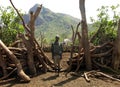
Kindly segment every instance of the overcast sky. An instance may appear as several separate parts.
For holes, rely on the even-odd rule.
[[[45,7],[50,9],[52,11],[58,13],[63,13],[68,14],[72,16],[80,19],[81,18],[79,8],[79,0],[12,0],[14,4],[18,9],[22,9],[23,11],[28,12],[29,9],[37,3],[39,4],[43,4],[44,7],[45,5]],[[120,0],[86,0],[85,6],[86,8],[87,19],[89,19],[92,15],[92,17],[96,16],[97,12],[96,14],[97,11],[95,11],[103,5],[106,6],[108,6],[120,4]],[[0,6],[3,5],[1,6],[6,6],[11,5],[9,1],[10,0],[0,0]],[[120,9],[119,10],[120,12]]]

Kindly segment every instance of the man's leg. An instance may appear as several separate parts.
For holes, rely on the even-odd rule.
[[[59,76],[60,70],[60,56],[58,56],[57,59],[57,70]]]
[[[55,56],[53,60],[54,64],[54,68],[56,74],[57,71],[57,65],[56,58]]]

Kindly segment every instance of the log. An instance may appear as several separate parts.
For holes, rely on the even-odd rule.
[[[30,81],[30,77],[24,73],[24,72],[20,63],[20,62],[16,57],[7,47],[0,39],[0,47],[4,50],[11,60],[15,63],[17,70],[18,77],[19,75],[24,81],[29,82]]]

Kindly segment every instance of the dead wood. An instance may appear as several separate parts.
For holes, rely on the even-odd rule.
[[[0,84],[3,83],[5,83],[16,80],[16,78],[9,78],[11,79],[2,80],[1,79]]]
[[[9,50],[18,52],[22,52],[27,51],[27,50],[28,49],[24,48],[12,47],[8,47]]]
[[[34,12],[30,12],[30,20],[28,24],[28,26],[30,29],[31,33],[29,34],[31,34],[31,38],[36,36],[34,36],[35,26],[35,21],[38,16],[41,10],[42,6],[41,4],[39,7],[38,5],[36,12],[35,10],[35,14]]]
[[[10,47],[18,47],[18,44],[23,42],[20,40],[18,40],[16,41],[11,44],[10,43]]]
[[[16,57],[4,44],[0,39],[0,47],[3,48],[4,52],[5,51],[8,56],[9,54],[9,57],[15,64],[17,68],[17,72],[18,76],[19,76],[25,81],[29,82],[30,80],[29,76],[27,76],[24,72],[20,63],[20,62]]]
[[[106,52],[97,54],[92,54],[91,57],[96,57],[94,58],[98,57],[96,58],[100,57],[99,58],[107,55],[114,50],[113,49],[112,47],[111,49]]]
[[[102,27],[102,24],[100,24],[100,26],[96,33],[91,37],[90,42],[93,42],[95,38],[96,38]]]
[[[103,76],[110,79],[115,81],[119,81],[120,83],[120,80],[109,75],[99,71],[91,70],[93,71],[86,72],[86,75],[90,77],[91,76]]]
[[[34,41],[37,47],[37,49],[40,49],[38,50],[43,57],[47,64],[52,68],[53,68],[54,64],[49,60],[48,56],[47,56],[39,45],[35,38],[34,37]]]
[[[19,12],[16,8],[12,2],[12,0],[10,0],[10,2],[13,7],[17,13],[20,18],[21,18],[23,25],[27,31],[28,32],[30,33],[30,29],[27,25],[27,23],[26,25],[22,16],[21,16]]]
[[[77,60],[78,58],[77,63],[77,67],[75,71],[76,72],[79,70],[80,66],[83,61],[83,57],[80,58],[81,54],[80,54],[82,47],[82,42],[80,32],[77,32],[79,43],[78,53],[78,57]],[[79,58],[81,59],[78,59]]]
[[[30,71],[31,76],[32,75],[35,75],[36,73],[36,69],[34,64],[33,53],[33,49],[34,49],[33,45],[34,43],[30,40],[29,39],[27,40],[23,34],[20,34],[20,36],[24,43],[27,50],[27,61],[28,67]]]
[[[14,69],[8,74],[1,78],[0,79],[1,80],[3,80],[7,78],[17,70],[17,68]]]
[[[33,48],[33,52],[34,52],[34,49],[38,50],[39,51],[40,50],[40,54],[39,55],[42,55],[48,65],[49,64],[49,66],[51,66],[52,67],[53,65],[53,63],[48,58],[47,55],[46,56],[42,49],[41,48],[36,40],[33,33],[34,33],[34,22],[36,18],[38,15],[42,7],[42,5],[39,6],[36,11],[35,14],[31,13],[31,19],[30,19],[31,21],[29,22],[28,26],[25,25],[25,23],[21,15],[20,15],[19,11],[15,8],[15,6],[12,4],[13,7],[13,6],[17,13],[18,13],[19,16],[20,16],[21,20],[22,20],[24,28],[26,29],[27,32],[26,33],[27,33],[27,36],[30,41],[29,42],[26,46],[31,43],[30,42],[32,42],[32,47],[33,47],[32,49],[31,48],[28,49],[27,50],[31,49],[31,51],[32,51]],[[24,39],[24,40],[26,40]],[[26,41],[25,41],[26,42]],[[30,46],[31,47],[31,46]],[[32,52],[31,52],[32,53]],[[32,64],[31,65],[32,65]]]
[[[90,83],[90,79],[88,78],[87,73],[84,72],[84,77],[88,83],[89,81]]]
[[[98,74],[102,74],[101,75],[106,77],[110,79],[115,81],[119,81],[120,83],[120,80],[113,77],[102,72],[97,72]]]
[[[88,38],[88,30],[86,18],[85,5],[85,0],[79,0],[79,7],[81,14],[82,19],[81,23],[82,33],[82,45],[84,49],[85,57],[86,68],[89,70],[93,69],[92,68],[92,66],[90,54],[89,48],[90,49]]]
[[[113,56],[114,54],[112,61],[112,67],[117,70],[119,69],[120,65],[120,18],[119,20],[117,34],[117,38],[115,42],[116,42],[115,46],[114,47]]]
[[[105,69],[115,73],[118,74],[118,72],[113,69],[112,68],[105,65],[103,65],[97,62],[93,59],[92,58],[93,63],[98,66]]]
[[[79,69],[81,64],[83,61],[83,57],[79,58],[81,59],[77,59],[77,67],[75,71],[76,72],[78,72]]]
[[[73,42],[75,34],[75,32],[73,26],[71,24],[72,34],[72,42]]]
[[[6,71],[7,64],[6,66],[6,61],[3,57],[1,53],[1,49],[0,52],[0,65],[2,68],[3,72],[3,76],[6,76],[7,74],[7,69]]]
[[[69,63],[70,63],[68,69],[67,68],[67,73],[65,75],[67,78],[67,75],[70,71],[72,67],[72,64],[73,52],[75,41],[78,33],[78,29],[80,25],[80,22],[79,22],[76,28],[76,31],[74,35],[74,31],[73,31],[73,37],[71,38],[73,38],[71,50],[70,54]],[[73,28],[72,26],[72,30],[74,30],[74,29]]]

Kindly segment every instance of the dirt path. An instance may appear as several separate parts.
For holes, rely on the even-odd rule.
[[[71,75],[71,74],[70,72],[66,78],[65,73],[66,72],[61,72],[59,78],[53,71],[49,72],[51,71],[48,72],[44,74],[39,75],[33,78],[31,78],[31,82],[29,83],[23,83],[19,81],[16,80],[5,83],[0,84],[0,87],[120,87],[120,82],[114,81],[107,79],[90,78],[91,81],[90,82],[86,82],[86,79],[85,81],[84,77],[79,76],[75,76]],[[62,65],[62,69],[64,70],[67,66],[66,62],[69,57],[69,53],[65,53],[63,54]],[[51,54],[48,53],[47,55],[51,58]]]

